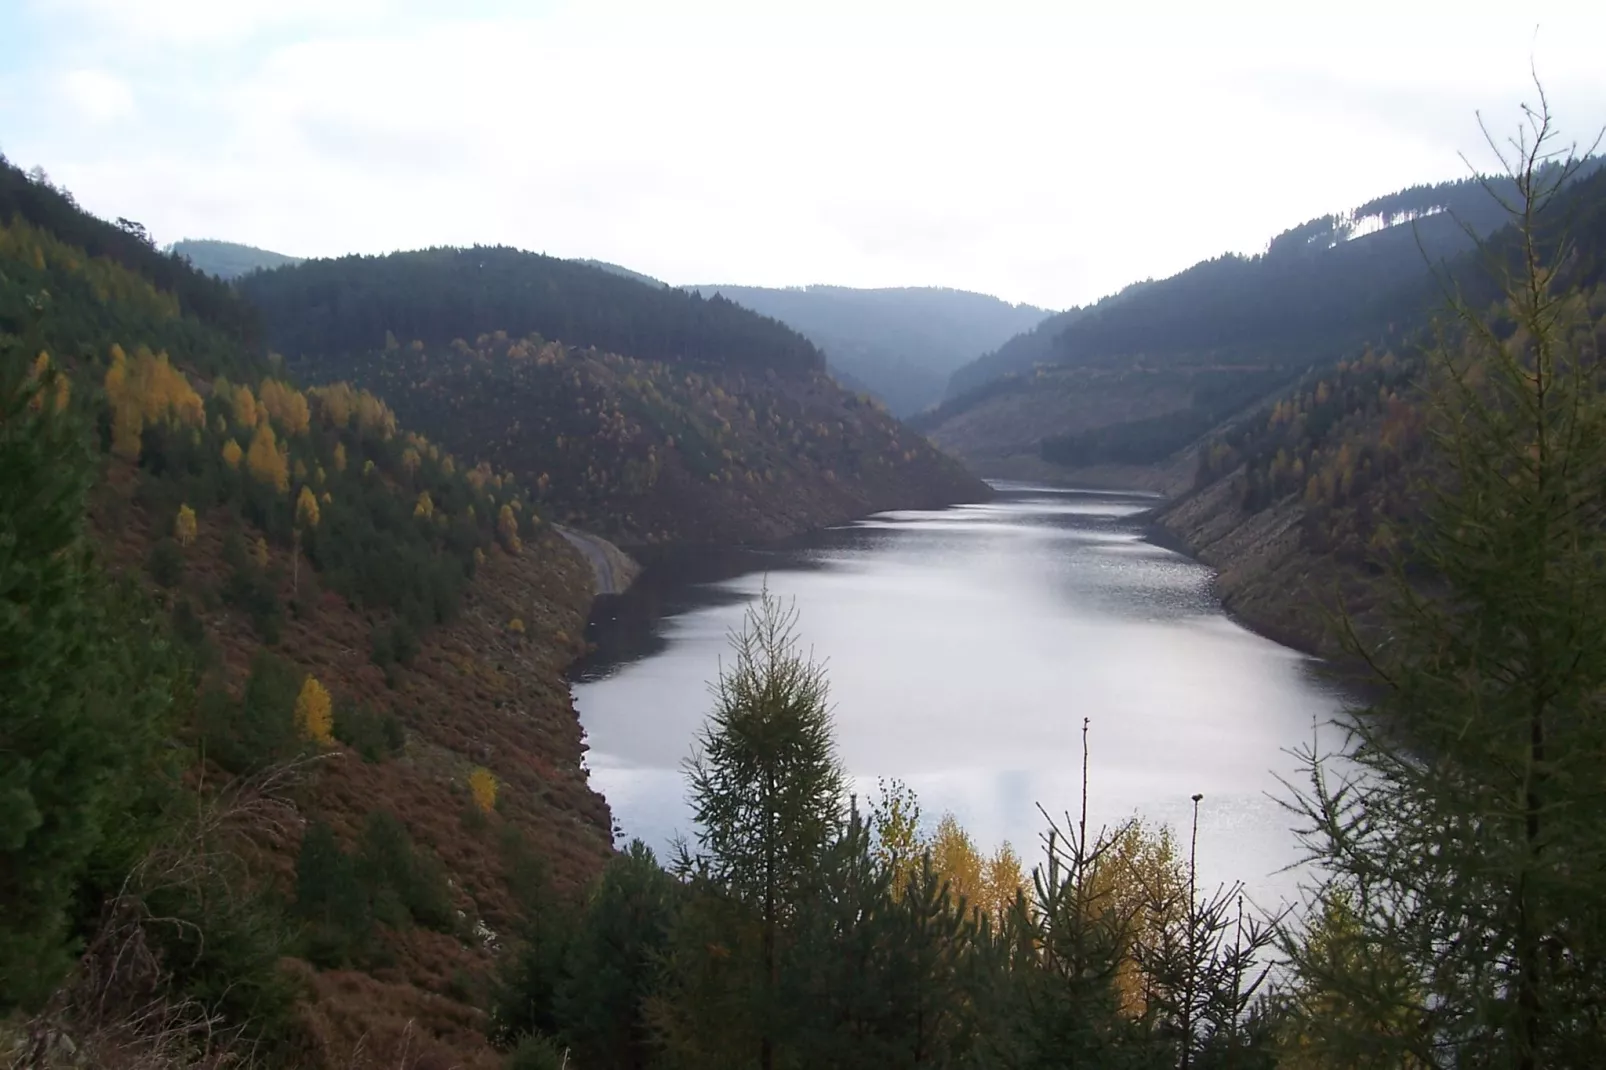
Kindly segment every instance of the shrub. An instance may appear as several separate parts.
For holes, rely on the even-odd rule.
[[[299,748],[293,711],[299,688],[297,673],[286,661],[265,650],[259,650],[254,658],[242,701],[236,703],[226,692],[212,688],[202,694],[199,705],[200,732],[206,754],[228,770],[242,773],[251,772],[294,755]]]
[[[335,709],[333,731],[334,738],[357,751],[364,761],[375,764],[401,752],[405,746],[405,733],[399,719],[391,714],[377,712],[365,705],[345,703]]]
[[[409,920],[436,931],[451,932],[455,922],[444,868],[431,852],[417,850],[403,823],[388,811],[374,811],[367,817],[357,852],[356,869],[357,877],[370,894],[375,918],[396,927],[404,926]]]
[[[182,579],[184,568],[184,559],[182,551],[177,542],[171,537],[163,537],[153,545],[149,558],[148,567],[152,577],[156,583],[165,588],[175,587]]]
[[[548,1037],[537,1034],[524,1034],[508,1057],[507,1070],[563,1070],[568,1064],[565,1049]]]

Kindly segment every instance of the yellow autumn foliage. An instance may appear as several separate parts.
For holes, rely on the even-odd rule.
[[[186,504],[181,504],[174,521],[174,535],[179,544],[186,547],[194,543],[198,532],[198,525],[196,515],[192,509]]]
[[[320,519],[320,511],[317,499],[309,487],[303,484],[296,502],[295,517],[296,524],[314,528],[318,526]]]
[[[65,374],[55,374],[53,408],[58,413],[65,409],[70,399],[70,383]],[[29,379],[31,384],[39,384],[52,375],[52,365],[47,352],[41,351],[33,364]],[[36,411],[42,411],[45,403],[45,393],[42,388],[30,401],[30,407]]]
[[[508,553],[516,555],[521,552],[522,546],[519,536],[519,527],[517,518],[512,508],[507,504],[503,504],[498,511],[497,531],[502,544]]]
[[[428,491],[423,491],[418,495],[413,513],[414,518],[431,518],[434,514],[434,504]]]
[[[497,795],[498,783],[493,773],[483,767],[477,767],[469,776],[468,783],[475,806],[483,813],[489,814],[494,808]]]
[[[232,394],[229,398],[236,423],[240,427],[248,429],[254,428],[258,423],[258,409],[254,395],[248,386],[241,385],[233,388]]]
[[[310,427],[310,411],[306,397],[286,383],[267,377],[261,383],[258,397],[260,403],[267,411],[271,419],[287,436],[305,433]]]
[[[342,382],[327,386],[310,389],[309,394],[318,401],[321,414],[325,422],[333,428],[338,430],[346,428],[357,410],[358,400],[357,393],[346,383]]]
[[[295,717],[297,728],[302,737],[321,744],[332,743],[332,702],[328,690],[313,676],[307,675],[296,702]]]
[[[237,442],[231,438],[225,444],[222,450],[222,458],[227,466],[231,469],[237,469],[243,456],[243,451]]]
[[[287,492],[289,484],[289,467],[286,456],[279,450],[277,440],[271,424],[264,422],[256,428],[246,455],[247,470],[260,482],[270,485],[280,492]]]
[[[396,418],[394,414],[384,402],[365,391],[359,391],[357,395],[356,416],[359,430],[366,434],[376,434],[385,439],[391,438],[396,432]]]
[[[112,450],[117,455],[131,461],[138,461],[141,447],[141,435],[145,427],[159,422],[194,427],[203,426],[205,421],[204,404],[183,373],[172,367],[166,353],[153,354],[143,346],[137,348],[133,358],[128,358],[119,346],[113,346],[111,363],[104,379],[104,387],[112,412]]]

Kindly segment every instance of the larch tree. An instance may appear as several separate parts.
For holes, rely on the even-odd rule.
[[[491,771],[483,767],[477,767],[469,776],[468,781],[471,797],[475,806],[480,812],[488,814],[495,808],[498,789],[498,780]]]
[[[181,504],[174,521],[174,536],[180,545],[186,547],[193,544],[198,534],[198,527],[196,515],[193,509],[186,504]]]
[[[303,738],[322,744],[332,743],[333,712],[331,696],[325,687],[310,673],[305,679],[296,701],[294,712],[297,728]]]
[[[279,449],[276,436],[270,424],[263,422],[257,426],[246,454],[247,469],[255,479],[274,488],[281,493],[289,490],[289,467],[284,453]]]
[[[758,1060],[764,1070],[774,1065],[773,994],[776,987],[780,933],[817,871],[824,850],[844,821],[844,774],[836,758],[825,669],[803,652],[796,630],[797,613],[765,589],[746,615],[742,630],[729,636],[735,659],[710,687],[715,701],[687,767],[700,865],[707,875],[754,912],[759,931],[758,977],[761,988]]]
[[[1418,488],[1426,520],[1412,534],[1411,558],[1397,562],[1386,617],[1386,642],[1349,634],[1350,648],[1375,667],[1380,696],[1350,724],[1345,767],[1309,755],[1310,788],[1299,799],[1309,853],[1325,875],[1310,912],[1330,920],[1319,943],[1291,943],[1302,986],[1350,1008],[1344,1018],[1304,1035],[1321,1040],[1329,1065],[1354,1065],[1361,1055],[1390,1064],[1536,1067],[1598,1064],[1606,1017],[1606,793],[1600,789],[1606,739],[1606,517],[1606,410],[1599,343],[1585,298],[1570,287],[1566,272],[1575,261],[1558,195],[1579,164],[1570,151],[1562,168],[1552,120],[1542,94],[1503,156],[1518,195],[1505,203],[1515,226],[1483,247],[1485,262],[1505,297],[1492,311],[1456,297],[1432,351],[1431,430],[1436,464]]]

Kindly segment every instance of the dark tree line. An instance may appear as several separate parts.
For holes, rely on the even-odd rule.
[[[438,347],[500,330],[518,337],[533,334],[642,359],[758,373],[800,374],[823,370],[825,360],[813,345],[788,327],[717,297],[706,298],[681,290],[655,287],[588,265],[504,247],[477,247],[469,249],[442,248],[380,256],[317,260],[246,277],[238,283],[243,294],[261,313],[270,345],[295,358],[383,349],[388,334]]]
[[[1474,265],[1465,255],[1476,237],[1487,237],[1509,222],[1498,198],[1509,200],[1516,191],[1510,179],[1496,178],[1487,185],[1472,179],[1403,191],[1356,208],[1354,216],[1442,210],[1353,240],[1334,216],[1310,221],[1273,239],[1266,253],[1253,256],[1229,254],[1196,265],[1166,280],[1141,282],[1091,306],[1063,313],[954,375],[947,393],[954,398],[1007,371],[1025,371],[1034,363],[1067,364],[1143,359],[1151,363],[1213,359],[1229,364],[1247,360],[1304,366],[1331,361],[1365,342],[1382,342],[1399,323],[1420,322],[1423,310],[1434,305],[1439,292],[1429,265],[1455,259],[1462,268]],[[1595,178],[1589,165],[1570,180]]]

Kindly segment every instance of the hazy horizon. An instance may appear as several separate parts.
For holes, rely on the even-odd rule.
[[[1606,93],[1593,54],[1606,14],[1544,3],[1525,13],[1468,14],[1466,8],[1347,5],[1267,21],[1225,8],[1208,18],[1083,17],[1036,5],[690,5],[460,3],[444,16],[408,0],[247,0],[223,6],[192,0],[29,0],[0,13],[0,34],[15,45],[0,73],[0,150],[21,167],[41,166],[93,213],[142,221],[159,243],[215,237],[301,257],[381,252],[435,245],[506,244],[563,257],[605,260],[679,285],[950,287],[1051,309],[1068,308],[1226,252],[1257,253],[1281,229],[1403,187],[1461,177],[1492,162],[1478,128],[1479,110],[1497,133],[1513,128],[1537,67],[1568,138],[1587,143],[1606,117]]]

